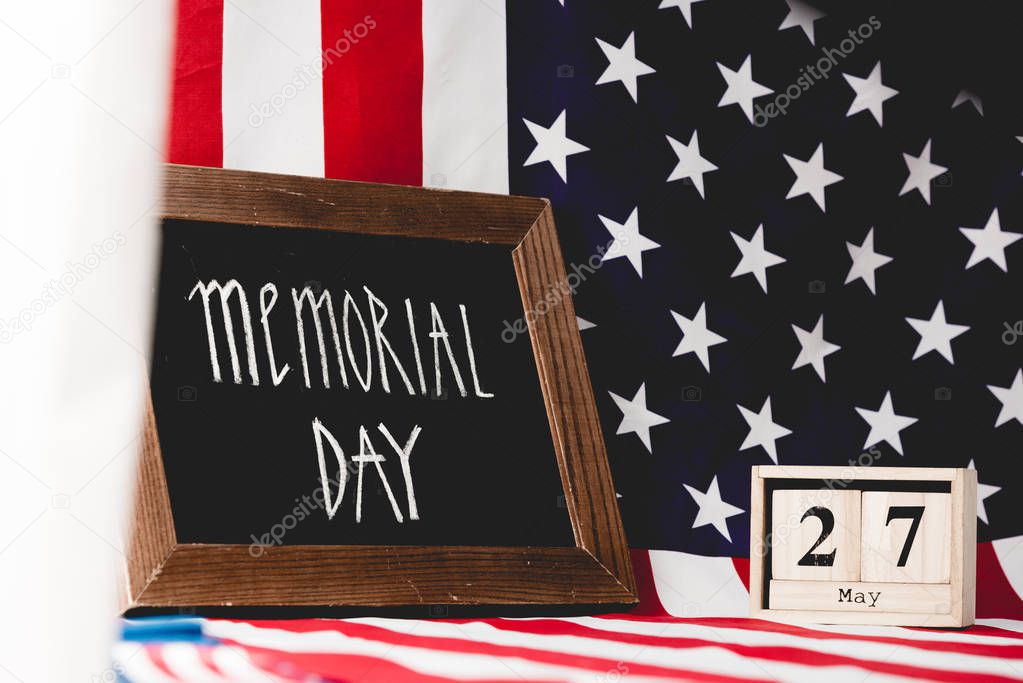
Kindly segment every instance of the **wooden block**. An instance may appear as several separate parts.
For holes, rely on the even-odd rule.
[[[788,466],[752,466],[750,518],[750,616],[792,623],[862,624],[960,628],[974,623],[976,593],[976,471],[963,468]],[[791,532],[787,541],[778,530],[797,510],[795,533],[807,506],[806,496],[834,496],[826,506],[834,514],[848,516],[848,502],[838,497],[836,492],[859,493],[859,572],[851,579],[820,579],[810,573],[790,578],[804,567],[797,564],[818,538],[807,541]],[[902,552],[917,514],[912,508],[922,507],[916,531],[901,568]],[[828,552],[835,547],[830,540],[812,552]],[[824,528],[814,519],[805,520],[815,525],[810,536]],[[840,566],[841,548],[837,548],[836,564]]]
[[[791,580],[842,581],[857,581],[860,575],[860,534],[861,512],[860,491],[808,490],[775,490],[772,495],[771,540],[771,570],[773,578]]]
[[[866,582],[948,583],[950,579],[951,551],[951,494],[945,493],[892,491],[865,491],[862,495],[862,524],[861,579]]]
[[[789,610],[823,610],[846,612],[884,612],[930,614],[950,614],[952,599],[951,584],[841,582],[772,580],[770,584],[770,601],[772,609]]]
[[[975,620],[976,604],[977,514],[977,471],[971,469],[959,470],[960,476],[953,484],[951,551],[952,560],[951,571],[953,591],[953,602],[961,605],[960,620],[963,625],[973,624]],[[957,487],[961,494],[956,496]],[[956,581],[961,575],[962,581]]]

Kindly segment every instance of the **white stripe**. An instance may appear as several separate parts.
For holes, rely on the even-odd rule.
[[[1004,645],[1015,644],[1017,640],[1005,637],[986,635],[977,635],[968,631],[944,630],[918,630],[909,628],[885,626],[870,626],[824,625],[816,624],[806,628],[828,632],[873,637],[896,637],[902,639],[953,643],[966,642],[989,645]]]
[[[350,620],[417,637],[429,636],[460,639],[474,642],[551,651],[566,655],[601,658],[628,664],[632,663],[716,674],[812,683],[826,679],[831,683],[843,681],[862,683],[867,670],[853,666],[823,667],[750,658],[719,646],[706,646],[687,648],[618,642],[595,638],[568,635],[534,634],[502,630],[485,622],[456,623],[436,621],[411,622],[395,619],[365,618]],[[897,681],[907,680],[873,673],[870,680]]]
[[[133,683],[179,683],[176,679],[170,677],[154,664],[145,648],[136,644],[122,642],[114,646],[113,652],[114,670],[122,675]],[[99,680],[106,680],[106,676],[99,676]]]
[[[327,653],[378,657],[422,674],[469,680],[481,678],[518,681],[524,679],[558,680],[593,683],[597,681],[616,680],[607,678],[611,672],[598,672],[536,662],[517,657],[499,657],[495,655],[438,651],[347,636],[337,631],[328,630],[315,632],[297,633],[275,629],[259,628],[247,623],[216,621],[209,621],[204,628],[211,636],[229,639],[249,647],[261,647],[296,653]],[[629,675],[629,683],[642,683],[663,680]],[[427,623],[410,621],[408,625]]]
[[[168,669],[181,680],[191,683],[225,683],[229,681],[213,670],[200,658],[198,650],[194,644],[182,642],[173,642],[161,645],[161,653]]]
[[[423,0],[423,45],[424,67],[423,94],[423,185],[499,193],[508,193],[506,34],[504,4],[477,0]]]
[[[731,558],[702,556],[674,551],[650,550],[649,554],[656,591],[662,605],[669,614],[680,617],[713,616],[717,617],[748,616],[749,606],[749,594],[737,573]]]
[[[629,633],[668,638],[694,638],[763,647],[795,647],[833,655],[852,657],[863,660],[953,671],[993,673],[1017,678],[1023,672],[1023,659],[1015,658],[1015,666],[1003,656],[991,657],[917,648],[906,645],[856,640],[814,638],[810,632],[805,636],[766,631],[692,624],[644,622],[583,617],[567,620],[589,627],[609,632]],[[901,637],[900,630],[892,626],[874,635],[889,637]],[[974,638],[962,637],[959,642],[978,642]],[[1001,639],[1000,645],[1008,645],[1005,639]]]
[[[284,3],[274,0],[233,0],[224,3],[223,68],[222,96],[224,139],[224,167],[314,176],[324,176],[323,99],[320,73],[321,41],[320,0],[294,0]]]

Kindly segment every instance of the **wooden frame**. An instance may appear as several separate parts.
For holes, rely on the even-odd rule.
[[[447,605],[560,605],[617,606],[637,603],[637,593],[571,297],[562,297],[562,303],[528,325],[575,543],[574,547],[357,546],[301,545],[267,547],[262,557],[252,558],[246,545],[184,544],[177,542],[152,403],[147,406],[132,538],[128,554],[128,608],[255,606],[300,607]],[[548,200],[169,165],[166,172],[163,218],[482,242],[506,246],[513,262],[525,311],[567,279]]]
[[[930,627],[963,627],[973,624],[975,617],[976,564],[976,471],[960,468],[769,466],[753,466],[751,486],[750,573],[750,617],[793,623],[876,624]],[[769,520],[768,491],[772,481],[792,481],[879,482],[909,482],[947,486],[951,497],[950,582],[934,593],[933,604],[911,611],[839,611],[832,609],[772,609],[769,604],[770,568],[770,545],[767,535]],[[807,586],[812,582],[781,582]],[[804,602],[813,602],[813,596],[805,596]],[[903,584],[874,584],[896,586]]]

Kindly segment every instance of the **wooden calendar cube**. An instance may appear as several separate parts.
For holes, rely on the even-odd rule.
[[[772,577],[778,579],[807,580],[856,581],[860,578],[861,567],[860,552],[861,491],[774,490],[771,511]]]
[[[884,624],[960,628],[974,622],[976,555],[976,472],[968,469],[855,467],[756,466],[752,469],[750,594],[751,616],[793,622]]]
[[[951,493],[866,491],[862,495],[861,581],[949,584],[951,567]]]

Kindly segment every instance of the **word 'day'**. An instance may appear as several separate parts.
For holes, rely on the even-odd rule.
[[[341,504],[347,487],[349,466],[342,449],[332,432],[325,427],[318,418],[314,418],[312,424],[326,514],[329,519],[333,518]],[[351,458],[351,463],[357,466],[357,479],[355,499],[355,521],[361,523],[364,467],[368,463],[372,463],[390,502],[396,521],[402,523],[404,519],[382,464],[386,458],[375,451],[367,429],[360,425],[358,433],[359,441],[359,453]],[[419,520],[411,469],[411,452],[421,431],[418,425],[414,427],[404,447],[400,446],[384,424],[380,423],[377,428],[394,451],[400,464],[407,497],[409,520]],[[328,444],[337,463],[339,473],[333,482],[327,473],[328,467],[324,446],[324,440]]]

